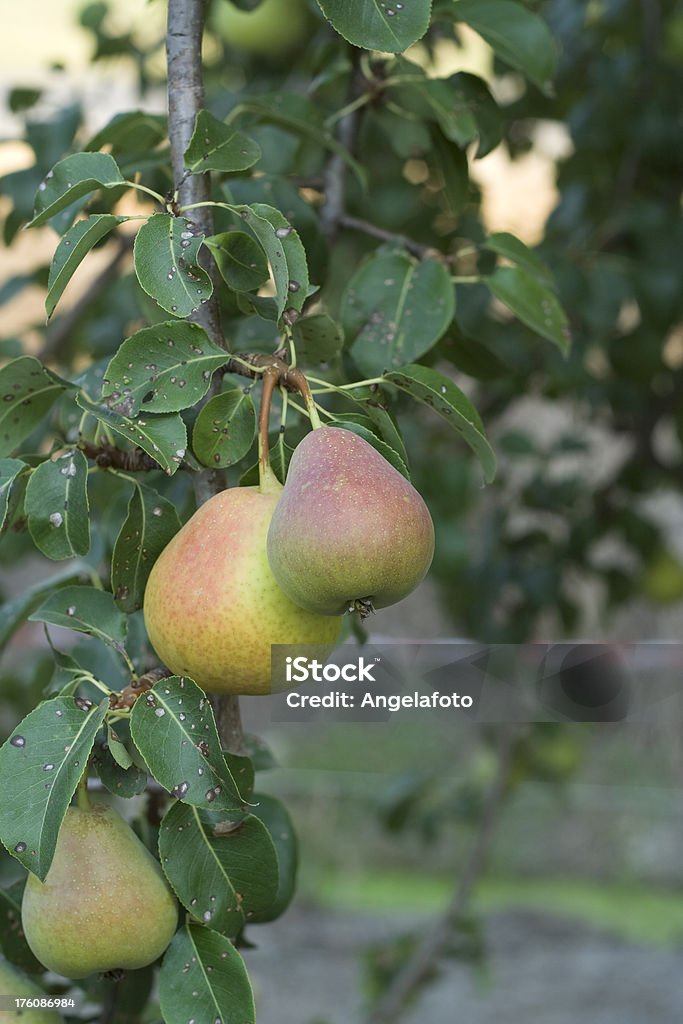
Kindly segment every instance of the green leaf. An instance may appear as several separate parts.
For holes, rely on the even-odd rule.
[[[83,573],[69,565],[69,568],[43,580],[31,587],[26,588],[13,600],[4,602],[0,607],[0,651],[5,646],[15,632],[35,609],[57,588],[77,582],[83,577]]]
[[[555,343],[563,352],[567,352],[572,342],[566,315],[554,293],[526,271],[518,267],[498,267],[493,274],[482,279],[486,283],[493,295],[508,307],[521,320],[540,335]]]
[[[179,900],[190,914],[213,930],[231,936],[237,935],[253,915],[266,912],[275,900],[278,890],[278,860],[271,836],[257,816],[249,815],[246,819],[233,821],[220,812],[203,810],[178,802],[170,807],[162,822],[159,833],[159,851],[164,871]]]
[[[116,603],[121,610],[129,614],[142,607],[145,587],[152,568],[156,560],[181,526],[175,507],[155,491],[135,480],[133,492],[128,506],[127,515],[115,542],[111,562],[111,583]]]
[[[463,148],[477,137],[479,129],[467,95],[458,77],[442,78],[428,78],[423,69],[409,60],[399,60],[397,64],[399,83],[390,87],[388,91],[393,102],[411,114],[438,123],[445,137]]]
[[[335,417],[330,425],[342,427],[359,436],[378,451],[394,468],[406,478],[410,480],[410,475],[406,466],[401,457],[391,447],[378,437],[374,432],[350,417],[342,414]]]
[[[162,1013],[165,1024],[187,1024],[191,1020],[213,1024],[256,1024],[253,993],[243,960],[229,939],[199,925],[185,924],[176,934],[164,957],[159,978],[159,993]]]
[[[292,332],[296,347],[297,359],[300,364],[311,366],[316,366],[330,362],[338,355],[344,345],[344,334],[342,328],[327,313],[319,313],[298,319],[293,327]]]
[[[352,339],[351,355],[363,373],[372,376],[421,356],[433,347],[446,330],[453,317],[455,308],[454,290],[447,268],[437,260],[427,259],[420,262],[403,253],[379,251],[364,261],[350,280],[343,299],[341,314],[347,338]]]
[[[142,448],[169,476],[175,473],[185,457],[187,445],[187,432],[184,422],[178,414],[152,415],[132,419],[121,415],[104,405],[94,402],[82,392],[76,398],[77,404],[83,409],[129,442]]]
[[[96,190],[107,189],[123,185],[125,181],[114,158],[110,154],[96,153],[78,153],[67,157],[56,164],[40,185],[36,196],[34,217],[28,226],[35,227],[46,223],[59,212],[65,209],[78,199]]]
[[[29,470],[28,465],[21,460],[6,458],[0,459],[0,529],[4,525],[8,510],[12,486],[17,477],[22,473]]]
[[[159,413],[176,412],[194,406],[208,391],[213,373],[227,361],[228,357],[225,351],[210,340],[204,330],[196,324],[176,321],[167,321],[138,331],[125,340],[109,364],[104,377],[102,394],[113,411],[129,418],[141,411]]]
[[[467,155],[465,150],[446,139],[437,128],[433,127],[431,131],[432,149],[424,155],[433,176],[440,187],[440,198],[451,217],[458,215],[467,204],[470,194],[470,186]]]
[[[143,792],[148,782],[148,773],[133,763],[130,753],[124,744],[112,737],[113,730],[110,726],[107,731],[107,740],[95,744],[93,751],[93,764],[103,784],[109,791],[117,796],[128,799]],[[122,723],[116,723],[116,730],[122,729]],[[128,767],[123,767],[120,761],[128,761]]]
[[[0,889],[0,949],[4,955],[12,964],[29,973],[43,973],[44,969],[30,950],[22,929],[21,908],[26,879],[22,878],[6,889]]]
[[[477,159],[485,156],[498,146],[503,136],[503,122],[501,110],[492,95],[486,82],[481,77],[463,72],[451,76],[449,81],[461,91],[476,121],[479,143],[476,154]]]
[[[486,482],[491,482],[496,475],[496,457],[485,435],[483,425],[478,413],[470,401],[451,380],[434,370],[414,364],[401,367],[398,371],[390,372],[385,375],[386,379],[411,396],[431,408],[440,415],[461,435],[478,457],[482,465]]]
[[[46,315],[49,319],[72,276],[84,258],[96,243],[109,233],[120,223],[129,219],[108,214],[90,216],[79,221],[71,227],[61,239],[54,254],[50,268],[48,283],[48,292],[45,302]]]
[[[337,32],[353,45],[367,49],[395,53],[402,52],[422,37],[428,30],[431,10],[431,0],[406,0],[402,3],[379,0],[317,0],[320,8]]]
[[[198,416],[193,429],[192,446],[197,459],[205,466],[224,468],[235,464],[247,454],[253,442],[256,426],[256,413],[251,395],[247,393],[241,388],[235,388],[224,392],[209,400]]]
[[[61,823],[84,770],[96,736],[109,707],[107,698],[97,705],[83,698],[59,697],[39,705],[20,723],[0,750],[0,781],[3,797],[0,807],[0,838],[10,853],[43,881],[52,860]]]
[[[210,249],[223,280],[235,291],[256,291],[269,279],[268,262],[262,248],[250,235],[239,231],[230,231],[205,238],[205,245]]]
[[[185,152],[185,164],[194,174],[209,171],[234,172],[245,170],[257,163],[261,156],[261,150],[257,143],[242,132],[228,126],[204,109],[198,113],[190,142]]]
[[[33,472],[28,482],[25,498],[25,510],[28,520],[28,528],[36,547],[49,558],[59,560],[87,554],[90,548],[90,530],[88,497],[87,493],[88,467],[87,459],[79,449],[71,449],[54,461],[49,459],[39,465]]]
[[[508,0],[458,0],[452,5],[453,17],[458,21],[465,22],[485,39],[502,60],[521,71],[543,91],[549,95],[552,91],[552,78],[555,74],[557,61],[557,48],[553,37],[544,21],[519,3]]]
[[[112,594],[87,586],[66,586],[53,594],[29,617],[31,621],[39,621],[85,633],[98,638],[119,652],[123,651],[127,627],[127,617],[117,608]]]
[[[39,424],[58,397],[62,394],[68,385],[49,371],[36,359],[30,356],[22,356],[11,361],[0,370],[0,458],[10,454]]]
[[[517,237],[507,232],[501,232],[490,235],[483,244],[483,248],[493,252],[505,258],[530,274],[548,287],[554,286],[552,276],[547,267],[534,251],[527,246]]]
[[[167,118],[163,115],[137,110],[114,115],[84,146],[85,151],[94,151],[108,145],[115,152],[137,153],[148,152],[167,139]]]
[[[213,289],[212,283],[208,275],[198,264],[198,253],[204,237],[194,233],[191,222],[184,218],[160,213],[153,215],[138,231],[134,246],[134,263],[136,275],[142,289],[164,309],[180,318],[184,318],[197,311],[201,303],[208,301]]]
[[[252,231],[262,247],[270,265],[276,287],[277,313],[279,318],[288,309],[301,310],[308,294],[309,282],[308,268],[305,251],[299,236],[287,219],[276,209],[266,204],[255,203],[249,206],[243,205],[231,207]]]
[[[280,801],[269,795],[255,793],[254,798],[255,806],[252,813],[261,820],[268,830],[275,847],[279,871],[278,889],[274,900],[264,912],[256,912],[251,919],[252,923],[266,923],[274,920],[282,915],[290,904],[295,892],[298,864],[298,846],[296,833],[290,816],[286,808]]]
[[[134,704],[131,716],[131,735],[155,779],[176,798],[197,807],[227,811],[228,816],[239,817],[243,809],[242,796],[222,753],[210,702],[199,687],[188,677],[170,677],[159,682]]]

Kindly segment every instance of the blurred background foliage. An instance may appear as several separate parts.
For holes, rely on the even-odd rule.
[[[542,0],[526,4],[545,18],[560,46],[559,72],[548,95],[496,58],[480,39],[442,16],[409,56],[441,76],[464,68],[484,75],[502,111],[500,144],[481,162],[470,157],[470,180],[450,164],[445,171],[453,212],[434,185],[433,149],[412,157],[409,123],[371,106],[358,132],[357,154],[380,186],[368,197],[349,180],[349,213],[431,245],[435,231],[463,277],[489,273],[496,257],[480,245],[492,230],[511,230],[529,244],[553,274],[574,338],[568,359],[508,312],[481,283],[459,283],[455,323],[425,360],[451,376],[475,400],[500,461],[496,483],[482,489],[480,468],[439,420],[412,407],[401,420],[416,482],[436,519],[437,549],[429,586],[372,626],[379,635],[427,639],[460,636],[501,643],[574,637],[678,639],[682,622],[683,326],[681,183],[683,60],[683,5],[675,0]],[[678,723],[664,719],[637,733],[584,726],[538,726],[519,746],[514,776],[515,803],[504,812],[501,840],[478,904],[483,909],[519,904],[574,914],[639,942],[676,943],[683,937],[683,914],[667,893],[683,884],[675,842],[681,815],[676,791],[683,768]],[[64,312],[45,328],[42,305],[53,241],[23,237],[37,185],[53,163],[123,108],[149,110],[135,147],[121,145],[123,172],[144,171],[146,183],[164,193],[169,187],[163,120],[163,4],[114,6],[95,2],[79,11],[78,74],[53,66],[49,74],[7,71],[0,188],[4,238],[0,357],[30,352],[85,374],[137,325],[159,316],[133,281],[126,244],[108,243],[97,250]],[[286,768],[273,775],[274,789],[291,805],[303,835],[302,898],[370,912],[421,911],[442,905],[496,767],[491,744],[468,727],[440,724],[401,726],[368,736],[368,727],[276,728],[250,699],[244,708],[249,727],[267,734]],[[273,180],[230,182],[235,200],[254,201],[264,193],[294,217],[328,308],[336,311],[350,275],[377,241],[348,231],[339,239],[331,263],[306,199],[315,198],[321,168],[313,148],[277,125],[252,125]],[[259,92],[296,91],[312,75],[325,102],[343,106],[342,85],[348,59],[319,22],[311,42],[294,60],[270,60],[233,52],[211,28],[206,41],[207,101],[218,117],[228,114],[248,80]],[[3,662],[0,734],[38,701],[54,669],[38,626],[20,631]],[[0,543],[3,594],[7,604],[47,574],[15,516]],[[99,474],[90,493],[98,523],[91,564],[110,551],[127,501]],[[271,337],[235,318],[234,348],[254,348]],[[402,952],[384,945],[378,961],[367,959],[371,989]],[[83,640],[79,659],[112,678],[113,666]],[[166,492],[186,514],[190,508],[189,485],[178,476]],[[477,963],[481,944],[473,924],[458,955]],[[298,182],[279,176],[296,152]]]

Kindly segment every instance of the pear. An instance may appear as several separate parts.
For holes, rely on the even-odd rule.
[[[58,1012],[45,1008],[30,1008],[2,1009],[2,1003],[7,998],[23,998],[34,999],[49,998],[46,992],[23,975],[17,971],[0,956],[0,1022],[22,1022],[22,1024],[62,1024],[63,1019]]]
[[[297,447],[291,460],[286,483],[271,523],[267,543],[269,564],[281,588],[299,607],[328,616],[357,608],[361,614],[396,603],[414,590],[428,571],[434,552],[434,528],[427,506],[415,488],[366,441],[342,427],[321,427],[310,432]]]
[[[269,567],[266,551],[267,530],[283,487],[273,478],[265,490],[257,486],[227,489],[203,504],[166,547],[154,565],[147,584],[144,601],[144,614],[148,635],[158,656],[175,674],[188,676],[210,693],[267,694],[271,692],[271,644],[320,644],[332,649],[341,629],[341,619],[330,619],[302,610],[281,591]]]
[[[27,942],[37,959],[48,969],[66,977],[78,979],[95,973],[141,968],[155,961],[165,950],[175,933],[178,916],[177,905],[157,862],[131,829],[113,809],[100,805],[89,808],[69,807],[61,827],[53,860],[44,883],[30,873],[25,889],[22,904],[22,924]]]

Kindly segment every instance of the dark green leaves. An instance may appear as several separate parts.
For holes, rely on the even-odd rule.
[[[32,953],[27,943],[23,932],[21,918],[21,908],[25,879],[21,879],[6,889],[0,889],[0,948],[7,959],[21,969],[31,973],[42,973],[43,969]]]
[[[356,46],[366,49],[397,53],[405,50],[424,35],[429,25],[432,0],[407,0],[397,3],[381,0],[318,0],[320,8],[339,34]]]
[[[90,217],[79,221],[69,229],[59,242],[51,263],[48,282],[48,293],[45,301],[46,315],[50,318],[59,300],[71,278],[83,259],[87,255],[94,245],[112,231],[116,226],[128,218],[105,214]]]
[[[292,331],[296,349],[298,362],[310,366],[318,366],[335,358],[342,349],[344,341],[343,329],[326,313],[318,313],[299,319],[295,324]]]
[[[187,1024],[191,1020],[213,1024],[255,1024],[255,1010],[252,990],[242,958],[229,939],[200,925],[186,924],[178,931],[165,955],[159,978],[159,990],[162,1014],[166,1024]]]
[[[114,158],[108,154],[98,153],[77,153],[62,160],[53,167],[39,187],[35,202],[35,215],[29,226],[40,226],[78,199],[100,188],[106,189],[122,185],[125,181]]]
[[[338,416],[331,425],[341,427],[355,433],[373,447],[396,469],[406,478],[410,480],[410,475],[402,458],[387,444],[370,429],[362,424],[357,422],[349,416]]]
[[[483,247],[505,258],[530,274],[544,284],[552,286],[552,278],[548,269],[536,253],[515,236],[507,232],[499,232],[491,235],[483,242]]]
[[[185,154],[185,165],[195,173],[210,171],[235,172],[245,170],[253,166],[261,157],[260,147],[245,134],[226,125],[203,109],[197,116],[193,134]]]
[[[255,794],[253,814],[261,820],[268,830],[274,845],[277,857],[279,879],[277,893],[273,902],[263,911],[256,911],[250,919],[255,923],[265,923],[276,919],[284,913],[292,899],[295,891],[298,865],[298,847],[296,834],[289,814],[285,806],[278,800],[271,796],[263,794]]]
[[[246,455],[250,448],[254,438],[256,423],[256,415],[251,395],[240,388],[234,388],[216,396],[208,401],[195,421],[192,440],[193,452],[203,465],[223,468],[233,465]]]
[[[568,350],[571,340],[567,319],[563,309],[554,294],[539,280],[520,267],[499,267],[489,276],[483,279],[495,296],[508,307],[526,324],[544,337],[552,341],[564,352]]]
[[[485,435],[483,425],[478,413],[470,401],[450,379],[431,369],[415,364],[402,366],[400,371],[390,372],[385,375],[386,379],[414,398],[428,406],[444,418],[466,441],[478,457],[482,465],[486,482],[492,482],[496,471],[496,460],[495,455]]]
[[[0,369],[0,456],[8,455],[36,428],[52,405],[65,389],[66,385],[48,370],[36,359],[30,356],[21,356]]]
[[[175,507],[155,491],[135,480],[133,493],[130,500],[126,517],[114,546],[111,568],[111,582],[116,604],[127,613],[131,613],[142,607],[145,587],[154,562],[181,526]]]
[[[380,251],[367,259],[352,277],[343,300],[342,317],[347,336],[352,339],[351,353],[354,360],[364,374],[372,376],[417,358],[429,350],[445,332],[454,315],[454,290],[447,268],[438,261],[430,259],[419,262],[405,253]]]
[[[127,624],[126,616],[118,609],[111,594],[91,587],[83,586],[68,586],[54,592],[30,617],[30,621],[39,621],[89,634],[98,638],[119,652],[123,650]]]
[[[171,677],[158,683],[135,703],[131,717],[131,731],[133,739],[157,781],[174,796],[194,806],[240,815],[242,808],[242,797],[222,754],[210,701],[190,678]]]
[[[108,709],[108,700],[96,705],[81,698],[60,697],[42,704],[23,720],[0,750],[0,779],[3,795],[0,805],[0,838],[9,851],[27,868],[44,881],[53,856],[58,834],[63,818],[89,757],[95,737]]]
[[[159,850],[165,872],[176,894],[189,913],[212,929],[234,937],[254,914],[265,914],[275,900],[278,890],[278,862],[274,846],[267,829],[258,818],[250,815],[243,821],[233,821],[220,812],[201,810],[178,801],[169,810],[163,820],[159,834]]]
[[[0,460],[0,529],[4,524],[8,509],[10,496],[13,484],[16,479],[22,472],[27,471],[29,467],[21,460],[5,458]]]
[[[134,257],[135,271],[141,287],[164,309],[180,318],[187,317],[212,295],[212,284],[208,274],[197,264],[198,254],[203,238],[202,234],[195,234],[191,222],[187,219],[166,214],[155,214],[139,229],[134,246]]]
[[[126,440],[140,447],[170,475],[174,474],[182,462],[186,452],[187,442],[187,433],[185,424],[178,414],[156,415],[145,415],[134,419],[121,415],[104,405],[94,402],[81,392],[76,399],[79,406]]]
[[[87,490],[88,468],[86,457],[77,449],[72,449],[55,460],[48,460],[40,464],[33,472],[29,480],[25,497],[25,508],[30,534],[37,548],[49,558],[59,560],[87,554],[90,547],[90,529]]]
[[[453,17],[468,24],[486,40],[502,60],[521,71],[545,92],[552,92],[551,80],[555,72],[557,60],[557,52],[554,40],[544,21],[519,3],[508,0],[459,0],[452,5]]]
[[[209,339],[204,330],[196,324],[173,321],[143,329],[125,340],[107,368],[102,391],[111,409],[125,416],[133,416],[141,410],[157,413],[174,412],[194,406],[209,388],[213,373],[228,360],[226,353]]]
[[[269,279],[268,262],[262,248],[251,236],[239,231],[231,231],[208,237],[204,242],[210,250],[222,277],[229,286],[236,291],[255,291]]]
[[[309,283],[307,263],[304,249],[298,234],[284,216],[277,210],[269,205],[256,203],[249,206],[235,206],[230,208],[238,214],[252,231],[264,250],[271,268],[276,288],[277,313],[278,318],[289,308],[300,312],[307,296]]]

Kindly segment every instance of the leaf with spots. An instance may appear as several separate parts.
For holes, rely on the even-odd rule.
[[[86,765],[97,733],[109,707],[107,698],[97,705],[83,698],[59,697],[40,704],[16,728],[0,750],[0,786],[3,796],[0,806],[0,839],[11,854],[43,881],[52,861],[61,823]]]
[[[90,529],[88,497],[87,493],[88,465],[85,456],[77,449],[71,449],[57,459],[44,461],[32,473],[26,490],[25,505],[29,531],[36,547],[50,559],[59,560],[87,554],[90,548]]]
[[[256,415],[252,397],[241,388],[235,388],[224,392],[209,400],[199,414],[193,428],[192,445],[196,457],[203,465],[220,468],[232,466],[245,456],[251,447],[255,435]]]
[[[365,375],[373,376],[418,358],[430,350],[444,334],[453,318],[455,307],[455,294],[448,270],[442,263],[432,259],[417,261],[405,253],[381,250],[364,261],[349,283],[342,302],[342,319],[354,361]]]
[[[155,779],[176,798],[194,806],[222,811],[237,818],[243,815],[243,797],[223,755],[210,702],[203,692],[190,678],[174,676],[160,681],[135,702],[131,716],[131,735]]]
[[[341,427],[356,434],[377,450],[393,467],[407,479],[410,479],[410,474],[401,456],[366,426],[356,421],[351,414],[347,415],[341,414],[335,416],[333,422],[329,425]]]
[[[478,457],[483,467],[485,480],[490,483],[495,478],[496,468],[496,457],[486,436],[482,422],[476,409],[469,399],[452,380],[430,368],[414,364],[410,364],[385,374],[385,378],[401,390],[422,403],[428,406],[445,419],[454,430],[459,433]]]
[[[518,318],[543,337],[553,342],[564,352],[568,351],[571,341],[567,317],[555,294],[536,277],[518,267],[498,267],[493,274],[482,279],[496,298],[507,306]]]
[[[322,12],[339,34],[352,44],[365,49],[396,53],[402,52],[423,37],[429,26],[432,0],[355,0],[317,0]]]
[[[30,950],[23,931],[21,916],[21,907],[26,879],[22,878],[7,888],[0,890],[0,949],[10,963],[29,973],[43,973],[44,969]]]
[[[85,218],[73,225],[60,240],[51,262],[48,281],[48,291],[45,302],[46,315],[49,319],[70,280],[80,264],[96,243],[106,236],[120,223],[129,218],[105,214]]]
[[[145,587],[152,568],[156,560],[181,526],[175,507],[155,491],[135,480],[133,492],[128,506],[127,515],[115,542],[111,561],[111,583],[116,603],[121,610],[129,614],[142,607]]]
[[[161,824],[159,834],[159,851],[163,869],[179,900],[192,916],[212,930],[234,937],[254,915],[266,913],[276,898],[279,880],[277,855],[271,837],[262,822],[253,815],[235,822],[214,810],[201,810],[178,801],[168,811]]]
[[[21,356],[0,369],[0,458],[11,454],[17,447],[41,422],[55,401],[70,386],[49,371],[36,359],[30,356]]]
[[[128,417],[134,416],[141,411],[159,413],[177,412],[194,406],[207,392],[214,372],[228,360],[226,352],[208,338],[207,334],[199,325],[181,321],[167,321],[141,330],[126,339],[110,362],[104,376],[102,396],[113,411]]]
[[[261,150],[257,143],[242,132],[234,129],[216,118],[206,110],[198,112],[193,133],[184,155],[185,165],[195,174],[210,171],[219,171],[228,173],[246,170],[258,162],[261,156]]]
[[[344,344],[344,333],[341,327],[327,313],[318,313],[299,319],[294,325],[292,331],[295,343],[298,362],[303,365],[316,367],[329,362],[338,356]]]
[[[142,289],[164,309],[181,319],[187,317],[211,297],[213,287],[209,275],[198,264],[198,254],[204,235],[195,233],[191,222],[184,218],[162,213],[152,215],[138,231],[134,246],[134,265],[137,278]]]
[[[134,419],[114,411],[107,406],[94,401],[82,392],[76,398],[77,403],[83,411],[87,412],[129,442],[142,449],[169,475],[173,475],[181,464],[186,454],[187,442],[187,432],[184,422],[178,414],[153,415],[140,416]]]
[[[104,786],[112,793],[123,798],[130,798],[143,792],[148,782],[147,772],[135,764],[128,750],[119,737],[125,727],[125,723],[117,722],[115,728],[110,725],[107,729],[106,740],[101,734],[94,746],[92,760],[95,768]]]
[[[295,894],[298,865],[298,845],[296,833],[290,815],[282,802],[269,795],[255,793],[253,815],[259,818],[268,830],[275,848],[279,871],[278,889],[274,900],[265,911],[256,911],[252,918],[252,923],[265,923],[275,920],[285,912]]]
[[[229,939],[200,925],[186,923],[176,934],[164,957],[159,977],[159,991],[161,1010],[165,1024],[187,1024],[190,1020],[200,1024],[255,1024],[256,1019],[253,993],[242,957]]]
[[[223,280],[235,291],[256,291],[269,279],[268,263],[261,245],[253,238],[244,232],[238,231],[230,231],[207,237],[204,244],[210,249]]]
[[[102,153],[76,153],[60,161],[54,166],[40,185],[35,200],[34,218],[28,226],[35,227],[46,223],[59,212],[65,209],[79,199],[98,189],[109,189],[125,185],[125,181],[115,160],[111,155]]]
[[[29,466],[21,460],[8,458],[4,458],[0,460],[0,529],[4,524],[7,516],[12,487],[18,476],[23,473],[29,471]]]
[[[250,205],[230,206],[231,210],[239,215],[252,232],[262,247],[270,265],[276,289],[276,302],[278,319],[289,309],[300,312],[308,294],[309,280],[306,256],[300,237],[281,212],[266,204],[257,203]]]
[[[123,652],[127,629],[127,618],[116,606],[113,595],[94,587],[82,586],[67,586],[52,594],[30,617],[30,621],[42,622],[88,634],[101,640],[119,653]]]

